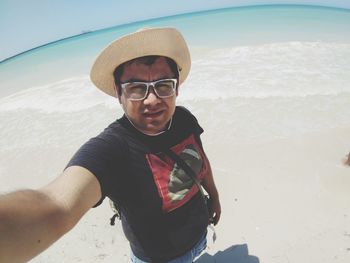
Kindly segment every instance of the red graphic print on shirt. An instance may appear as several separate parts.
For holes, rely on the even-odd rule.
[[[193,197],[199,190],[198,188],[189,175],[183,170],[168,155],[161,153],[163,154],[149,154],[146,156],[154,178],[158,191],[163,203],[162,206],[163,211],[168,212],[180,207]],[[206,163],[206,159],[202,150],[196,141],[193,134],[181,143],[171,148],[171,150],[182,158],[191,168],[195,172],[197,180],[201,180],[208,169],[208,164]]]

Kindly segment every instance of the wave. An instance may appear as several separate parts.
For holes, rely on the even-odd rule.
[[[194,50],[193,65],[189,79],[182,85],[179,99],[184,100],[219,99],[236,98],[256,98],[289,97],[302,98],[307,96],[332,95],[350,94],[350,43],[300,42],[287,42],[250,46],[241,46],[226,48],[201,49],[196,47],[190,47]],[[114,108],[118,103],[115,98],[106,95],[93,86],[87,75],[81,75],[76,77],[38,87],[34,87],[11,95],[0,100],[0,111],[9,111],[23,109],[41,110],[48,113],[55,112],[72,112],[84,110],[98,105],[102,105],[109,108]]]
[[[257,98],[276,97],[302,97],[310,95],[335,95],[345,92],[350,92],[350,50],[350,43],[300,42],[288,42],[249,46],[225,48],[207,51],[198,58],[194,60],[190,80],[185,83],[183,91],[186,97],[214,98],[241,97],[253,97]]]
[[[106,95],[98,90],[91,82],[88,75],[82,75],[46,85],[32,88],[22,91],[6,97],[0,100],[0,111],[7,111],[28,109],[31,110],[40,110],[48,113],[55,112],[72,112],[84,110],[99,105],[105,105],[111,108],[117,102],[116,99]]]

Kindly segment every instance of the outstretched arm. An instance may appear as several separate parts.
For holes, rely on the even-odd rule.
[[[203,182],[202,184],[204,188],[209,195],[212,201],[212,214],[208,216],[210,216],[212,221],[210,222],[215,225],[217,224],[220,218],[221,214],[221,207],[220,203],[219,196],[214,180],[209,160],[205,157],[209,167],[207,174],[204,177]]]
[[[85,168],[74,166],[66,169],[62,175],[46,186],[38,190],[23,190],[0,196],[0,262],[25,262],[34,257],[47,248],[72,228],[79,220],[93,205],[97,203],[101,196],[100,186],[95,176]]]

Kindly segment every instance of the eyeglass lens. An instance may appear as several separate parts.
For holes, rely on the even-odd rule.
[[[141,100],[145,98],[148,94],[150,87],[148,86],[152,86],[157,96],[161,98],[165,98],[174,95],[175,91],[175,82],[172,80],[162,80],[157,82],[153,85],[148,83],[137,82],[125,83],[124,89],[128,98],[132,100]]]

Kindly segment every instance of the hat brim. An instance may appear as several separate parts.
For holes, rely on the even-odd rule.
[[[174,28],[148,28],[122,37],[109,44],[99,55],[96,59],[93,65],[90,73],[90,77],[95,86],[109,95],[116,97],[116,94],[114,88],[114,78],[113,74],[116,68],[120,65],[135,58],[152,55],[168,57],[175,61],[179,69],[179,83],[181,84],[187,77],[189,73],[191,65],[190,55],[187,44],[179,31]]]

